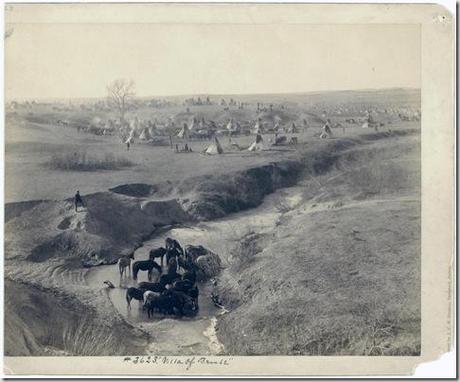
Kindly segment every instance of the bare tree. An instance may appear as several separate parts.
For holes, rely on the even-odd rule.
[[[121,123],[124,124],[126,111],[130,103],[135,95],[135,84],[133,80],[117,79],[107,86],[108,98],[108,104],[116,108],[119,114]]]

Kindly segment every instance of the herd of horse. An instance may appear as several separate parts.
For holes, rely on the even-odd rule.
[[[131,267],[133,280],[137,280],[140,271],[147,271],[149,282],[141,282],[135,287],[128,287],[126,294],[127,307],[131,310],[131,303],[133,299],[138,300],[150,318],[156,311],[163,314],[183,316],[195,314],[198,310],[198,301],[199,291],[196,284],[197,278],[197,269],[192,257],[187,251],[183,249],[177,240],[168,237],[165,241],[165,247],[156,248],[149,251],[149,260],[134,261],[134,253],[121,257],[118,261],[118,266],[120,277],[131,275]],[[163,272],[164,259],[166,262],[166,271]],[[154,270],[157,277],[153,280]],[[160,265],[155,261],[160,258]]]

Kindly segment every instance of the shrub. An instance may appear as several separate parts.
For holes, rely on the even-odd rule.
[[[79,151],[81,152],[61,153],[54,154],[47,163],[48,167],[58,170],[83,171],[112,170],[116,170],[125,167],[129,167],[134,165],[134,163],[123,157],[116,156],[110,153],[106,153],[103,157],[90,155],[87,155],[86,151]]]

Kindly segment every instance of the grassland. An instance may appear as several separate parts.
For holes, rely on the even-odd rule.
[[[337,158],[329,170],[320,175],[311,172],[297,185],[299,200],[294,208],[282,203],[279,207],[282,214],[272,230],[261,235],[253,232],[236,249],[229,266],[223,273],[219,288],[220,301],[231,311],[219,320],[217,336],[222,339],[228,354],[261,355],[266,354],[318,355],[418,355],[420,351],[420,155],[419,136],[408,136],[351,148],[341,153],[328,151]]]

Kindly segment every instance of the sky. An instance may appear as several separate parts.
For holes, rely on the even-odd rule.
[[[6,99],[19,99],[105,97],[107,84],[118,78],[134,79],[138,96],[161,96],[191,94],[231,94],[284,93],[402,87],[419,88],[421,72],[420,29],[418,25],[362,24],[351,25],[275,24],[138,24],[21,23],[6,25],[14,32],[5,40],[5,81]]]

